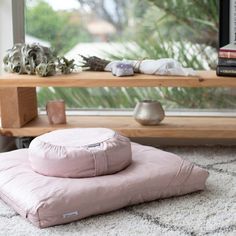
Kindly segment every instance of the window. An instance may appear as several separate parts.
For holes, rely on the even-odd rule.
[[[160,1],[156,0],[152,1],[147,0],[143,1],[132,0],[128,1],[123,0],[117,1],[113,0],[107,1],[92,0],[88,1],[80,0],[55,1],[51,0],[25,0],[26,42],[31,42],[35,41],[53,47],[59,54],[79,60],[78,54],[99,56],[110,60],[120,58],[132,59],[173,57],[178,60],[185,66],[192,67],[197,70],[215,69],[217,61],[218,29],[218,0],[206,1],[176,1],[172,0]],[[47,100],[58,98],[64,99],[68,107],[75,108],[133,108],[138,100],[149,98],[160,100],[167,110],[192,109],[206,109],[210,110],[219,109],[231,109],[236,107],[236,93],[234,89],[172,88],[135,88],[111,88],[91,89],[71,88],[67,89],[57,88],[41,88],[38,94],[39,104],[43,108]]]

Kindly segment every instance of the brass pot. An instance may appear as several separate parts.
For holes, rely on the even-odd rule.
[[[160,123],[164,118],[165,117],[165,113],[160,103],[160,102],[153,100],[145,100],[138,102],[136,105],[133,116],[137,122],[143,125],[156,125]]]

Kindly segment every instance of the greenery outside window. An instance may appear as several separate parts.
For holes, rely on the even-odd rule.
[[[85,1],[81,0],[67,1],[67,9],[57,7],[55,3],[61,1],[39,0],[25,0],[25,18],[26,42],[38,41],[54,48],[59,54],[78,58],[78,54],[87,53],[94,45],[93,53],[111,60],[124,58],[129,59],[155,58],[156,59],[170,57],[175,58],[187,67],[192,67],[197,70],[214,70],[217,62],[218,33],[219,21],[218,12],[219,0],[203,1],[185,0],[181,1],[169,0],[164,1],[152,0],[140,1],[136,0],[128,1],[122,0],[118,1],[114,0],[109,1],[95,0]],[[149,98],[161,101],[166,110],[177,110],[184,109],[205,110],[232,109],[236,107],[236,91],[231,89],[214,88],[210,89],[202,88],[132,88],[101,88],[97,89],[67,88],[41,88],[38,92],[39,105],[43,108],[48,100],[61,98],[65,100],[68,108],[89,109],[132,109],[137,101]],[[102,50],[109,48],[106,52]],[[70,3],[73,7],[69,8]]]

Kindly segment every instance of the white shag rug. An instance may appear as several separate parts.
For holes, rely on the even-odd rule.
[[[193,235],[236,236],[236,147],[169,147],[164,149],[168,151],[173,152],[209,170],[210,175],[207,181],[207,186],[205,191],[174,198],[165,199],[125,208],[114,212],[88,218],[69,224],[43,229],[38,229],[17,214],[0,200],[0,236],[63,236],[67,235],[72,236],[83,236],[87,235],[102,236],[130,236],[128,235],[137,236],[162,236]]]

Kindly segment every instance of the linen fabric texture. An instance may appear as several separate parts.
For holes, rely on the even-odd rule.
[[[134,72],[138,73],[154,75],[162,75],[183,76],[196,76],[196,72],[191,68],[184,68],[181,64],[181,63],[172,58],[161,58],[163,59],[153,60],[149,60],[151,59],[145,60],[140,60],[142,61],[134,60],[113,61],[112,61],[105,67],[105,71],[112,71],[113,66],[119,63],[124,63],[131,64],[133,67]]]
[[[37,137],[32,141],[29,147],[29,159],[33,170],[43,175],[59,177],[71,177],[75,178],[84,177],[90,177],[111,174],[115,173],[125,168],[132,163],[132,157],[130,140],[127,138],[110,129],[102,128],[75,128],[73,129],[57,130]]]
[[[155,148],[134,143],[131,143],[133,162],[123,170],[112,175],[107,175],[90,178],[65,178],[46,176],[37,173],[31,168],[31,164],[28,158],[29,152],[27,148],[0,154],[0,197],[17,212],[36,226],[42,228],[72,222],[89,216],[109,212],[130,205],[151,201],[158,199],[181,195],[204,189],[206,180],[208,176],[207,171],[187,161],[176,155]]]

